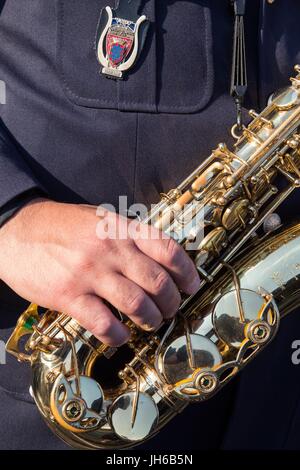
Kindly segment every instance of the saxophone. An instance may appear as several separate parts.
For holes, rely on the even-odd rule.
[[[113,348],[101,343],[67,314],[49,310],[41,315],[38,306],[33,304],[22,314],[7,344],[7,350],[20,361],[29,362],[32,368],[31,393],[43,417],[52,430],[70,446],[83,449],[105,449],[128,448],[143,442],[155,434],[189,404],[207,400],[225,385],[275,337],[281,318],[300,304],[300,223],[284,228],[275,211],[300,184],[300,66],[298,65],[290,86],[271,95],[267,106],[260,114],[250,111],[251,123],[239,135],[232,129],[237,141],[231,151],[225,144],[220,144],[202,164],[175,189],[164,195],[143,221],[164,231],[184,247],[193,259],[201,277],[201,286],[196,295],[183,298],[179,312],[171,322],[166,322],[155,332],[142,331],[127,319],[122,319],[131,328],[131,337],[128,343],[118,348]]]

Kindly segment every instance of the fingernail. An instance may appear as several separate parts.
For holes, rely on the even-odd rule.
[[[152,325],[148,323],[146,323],[142,325],[141,326],[142,329],[148,332],[153,332],[157,330],[162,324],[164,322],[161,322],[157,325],[153,325],[152,323]]]
[[[120,347],[129,342],[129,341],[131,337],[130,333],[129,335],[128,335],[122,339],[118,340],[120,341],[111,342],[109,345],[109,346],[114,347]]]
[[[120,347],[129,342],[131,338],[131,332],[126,326],[126,330],[124,332],[123,329],[120,331],[119,332],[119,336],[106,342],[103,343],[111,347]]]
[[[146,331],[148,332],[152,332],[156,330],[157,328],[157,327],[146,323],[142,325],[141,324],[141,328]]]

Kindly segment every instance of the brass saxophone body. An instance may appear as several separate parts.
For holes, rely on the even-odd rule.
[[[129,343],[119,348],[111,348],[101,343],[66,314],[49,310],[41,316],[36,305],[32,305],[24,312],[7,344],[7,349],[20,360],[30,362],[32,369],[32,394],[41,413],[52,430],[69,445],[79,448],[102,449],[128,448],[148,440],[190,403],[203,401],[215,394],[270,342],[278,330],[280,319],[300,304],[300,223],[284,228],[274,212],[300,184],[300,66],[296,66],[297,77],[291,79],[291,85],[271,97],[267,106],[260,115],[250,111],[253,120],[243,130],[232,151],[223,143],[177,188],[162,196],[160,203],[151,210],[144,221],[161,229],[180,243],[192,257],[202,280],[200,289],[194,297],[184,298],[179,312],[171,323],[166,323],[154,333],[142,331],[126,319],[132,333]],[[21,348],[21,337],[29,335],[25,347]]]

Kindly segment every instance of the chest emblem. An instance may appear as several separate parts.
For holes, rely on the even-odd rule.
[[[99,38],[97,41],[97,53],[98,61],[103,66],[101,72],[108,77],[118,79],[124,78],[124,73],[130,70],[135,63],[142,49],[149,23],[145,15],[140,16],[136,20],[125,19],[115,16],[116,11],[108,7],[102,10],[98,34]]]

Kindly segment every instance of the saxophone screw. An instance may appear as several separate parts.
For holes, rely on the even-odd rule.
[[[168,384],[166,384],[163,388],[164,393],[168,396],[173,392],[174,387],[172,385]]]
[[[83,406],[79,401],[75,400],[70,400],[72,401],[67,402],[63,408],[63,414],[66,419],[71,422],[74,422],[79,420],[83,414],[84,410]]]
[[[226,202],[227,202],[225,198],[223,196],[219,196],[221,197],[218,197],[216,201],[217,205],[224,206],[225,206]]]
[[[48,372],[46,376],[46,380],[50,383],[54,383],[55,379],[56,379],[57,375],[55,372],[51,371],[49,372]]]
[[[218,382],[217,378],[214,373],[210,372],[201,372],[196,378],[194,382],[195,387],[200,391],[205,394],[211,393],[217,386]]]
[[[287,145],[292,149],[294,149],[294,150],[298,148],[299,144],[299,142],[296,138],[292,138],[287,141]]]
[[[262,321],[254,321],[250,323],[248,327],[248,331],[247,335],[249,339],[253,342],[257,344],[261,344],[265,343],[269,339],[271,332],[270,326],[266,322]]]

